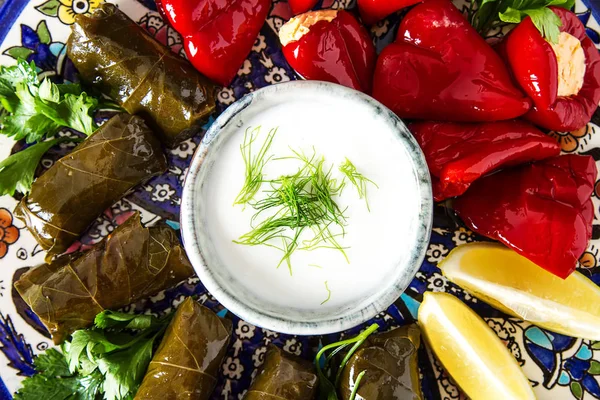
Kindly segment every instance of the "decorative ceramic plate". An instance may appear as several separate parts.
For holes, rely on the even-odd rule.
[[[423,291],[446,291],[458,296],[481,315],[504,342],[524,369],[539,399],[600,399],[600,342],[572,338],[549,332],[517,319],[509,318],[469,295],[443,277],[436,265],[454,246],[481,239],[445,215],[444,207],[437,207],[432,236],[424,263],[407,290],[396,302],[372,321],[387,327],[403,325],[414,321]],[[34,373],[32,358],[51,345],[48,333],[12,288],[14,282],[26,269],[43,261],[43,252],[21,222],[11,216],[18,199],[5,196],[0,199],[0,400],[9,399],[23,378]],[[65,55],[65,43],[76,14],[89,13],[105,0],[7,0],[0,10],[0,64],[11,64],[19,57],[32,60],[49,75],[59,75],[69,80],[74,77],[74,68]],[[171,167],[166,174],[152,180],[107,210],[81,241],[84,246],[108,234],[135,209],[142,210],[144,223],[164,218],[177,229],[183,180],[192,156],[201,139],[200,135],[167,152]],[[265,355],[267,343],[275,343],[286,351],[311,359],[320,341],[329,342],[339,338],[340,334],[323,337],[297,337],[257,328],[232,315],[234,325],[234,336],[223,365],[213,399],[241,399]],[[232,85],[218,93],[218,110],[222,111],[241,96],[258,88],[297,78],[281,54],[276,32],[291,15],[286,1],[274,0],[267,22]],[[175,31],[163,23],[152,0],[122,0],[116,2],[122,10],[175,52],[183,54],[181,39]],[[213,309],[226,312],[196,278],[192,278],[183,285],[132,306],[136,310],[164,311],[174,308],[186,296],[197,293],[201,302]],[[420,358],[423,388],[427,399],[462,399],[466,398],[443,371],[439,363],[422,347]],[[592,122],[583,130],[567,133],[552,133],[559,141],[564,152],[587,154],[600,161],[600,128]],[[592,241],[581,259],[580,271],[600,285],[600,215],[596,214]],[[600,44],[600,7],[595,0],[577,0],[575,11],[587,27],[587,33],[596,44]],[[393,38],[399,20],[397,16],[372,27],[372,34],[379,49]],[[0,136],[0,160],[21,146]],[[354,2],[350,0],[322,0],[323,8],[352,8]],[[45,155],[38,172],[48,168],[61,153],[57,151]],[[600,207],[600,181],[594,195],[595,210]],[[341,335],[356,334],[362,327],[357,327]],[[600,124],[600,112],[591,121]]]

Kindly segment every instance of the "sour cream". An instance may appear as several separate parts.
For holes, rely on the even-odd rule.
[[[358,307],[367,307],[397,289],[399,276],[408,283],[420,265],[415,265],[415,245],[428,240],[431,208],[429,183],[415,167],[416,146],[408,146],[399,131],[406,128],[399,125],[391,129],[389,118],[391,114],[386,108],[368,106],[349,89],[340,89],[349,96],[318,95],[311,91],[297,91],[292,95],[268,96],[246,108],[227,122],[211,145],[201,168],[201,185],[196,195],[203,200],[193,205],[199,215],[195,217],[206,240],[199,244],[211,273],[208,286],[215,282],[230,295],[276,315],[306,314],[306,320],[343,315]],[[348,158],[360,173],[378,184],[367,186],[370,211],[349,181],[340,196],[334,198],[347,217],[346,235],[337,239],[346,250],[349,263],[337,249],[321,249],[295,252],[291,258],[291,275],[285,262],[278,268],[283,252],[267,246],[245,246],[233,242],[251,229],[251,218],[257,212],[250,206],[233,205],[236,197],[244,184],[245,166],[240,150],[246,130],[261,126],[261,131],[253,147],[254,152],[258,151],[270,129],[278,128],[269,153],[275,158],[291,156],[291,149],[310,155],[314,152],[325,157],[326,168],[332,167],[332,177],[341,181],[344,175],[337,168]],[[302,164],[296,160],[272,160],[263,169],[265,179],[276,179],[283,175],[295,173]],[[265,183],[254,199],[264,198],[269,185]],[[310,239],[313,235],[307,234],[301,239]],[[317,83],[327,87],[336,85]]]

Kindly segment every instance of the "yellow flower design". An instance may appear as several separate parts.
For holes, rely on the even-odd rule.
[[[590,269],[596,267],[597,263],[596,258],[593,253],[587,251],[582,254],[582,255],[579,260],[580,264],[584,268]]]
[[[589,125],[585,126],[585,127],[575,131],[569,132],[549,132],[548,135],[556,139],[561,147],[563,151],[568,153],[573,152],[579,147],[579,141],[583,138],[589,134],[593,133],[592,127]]]
[[[83,14],[89,14],[101,5],[105,0],[60,0],[60,4],[58,8],[58,13],[57,15],[61,22],[68,25],[72,25],[75,21],[76,15]]]

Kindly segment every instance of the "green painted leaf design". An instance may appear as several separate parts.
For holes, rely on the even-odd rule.
[[[47,26],[46,20],[42,20],[38,25],[36,29],[36,33],[37,33],[40,39],[40,42],[44,44],[50,44],[51,42],[51,35]]]
[[[25,47],[15,46],[5,50],[3,54],[7,55],[15,59],[19,59],[20,58],[26,60],[28,56],[35,52],[34,51]]]
[[[588,372],[591,375],[600,375],[600,362],[596,361],[597,360],[592,360],[589,367]]]
[[[593,341],[595,342],[591,342],[590,348],[594,350],[600,350],[600,341]]]
[[[35,8],[39,11],[45,15],[52,17],[57,17],[58,13],[58,9],[61,3],[57,0],[50,0],[36,7]]]
[[[572,393],[577,399],[581,400],[583,397],[583,389],[580,383],[575,381],[572,381],[570,385],[570,389]]]

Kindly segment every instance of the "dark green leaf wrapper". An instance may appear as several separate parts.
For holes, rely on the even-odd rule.
[[[165,225],[148,228],[142,227],[138,212],[113,231],[109,236],[85,253],[60,257],[51,263],[36,267],[26,273],[15,283],[15,287],[24,300],[38,316],[50,332],[56,344],[62,343],[67,336],[75,331],[92,325],[96,315],[106,309],[117,309],[170,287],[193,275],[193,269],[186,256],[173,229]]]
[[[317,393],[317,376],[314,370],[314,366],[309,362],[286,353],[274,345],[270,345],[264,363],[243,400],[273,400],[277,399],[296,400],[309,400],[314,399]]]
[[[75,148],[73,152],[60,159],[47,171],[33,183],[30,194],[22,199],[15,210],[15,215],[24,222],[43,249],[48,250],[48,259],[55,255],[65,252],[74,241],[107,209],[134,187],[153,176],[163,173],[167,167],[166,159],[158,141],[141,118],[125,114],[119,114],[112,118],[90,137]]]
[[[176,55],[153,38],[112,4],[104,3],[90,16],[78,15],[67,45],[67,52],[83,79],[99,87],[101,91],[115,99],[128,113],[142,115],[150,125],[162,134],[161,138],[166,145],[171,147],[198,132],[201,126],[215,109],[215,103],[213,95],[214,87],[210,81],[201,75],[184,59]]]
[[[231,337],[232,326],[231,321],[219,318],[215,313],[199,304],[191,298],[187,298],[178,308],[149,366],[143,381],[134,399],[141,400],[209,400],[217,381],[217,377]]]
[[[355,400],[422,400],[418,364],[418,349],[420,345],[420,331],[416,325],[410,325],[386,332],[369,336],[365,343],[353,354],[344,369],[341,378],[340,389],[341,399],[349,399],[358,376],[362,371],[366,371],[359,385]]]

